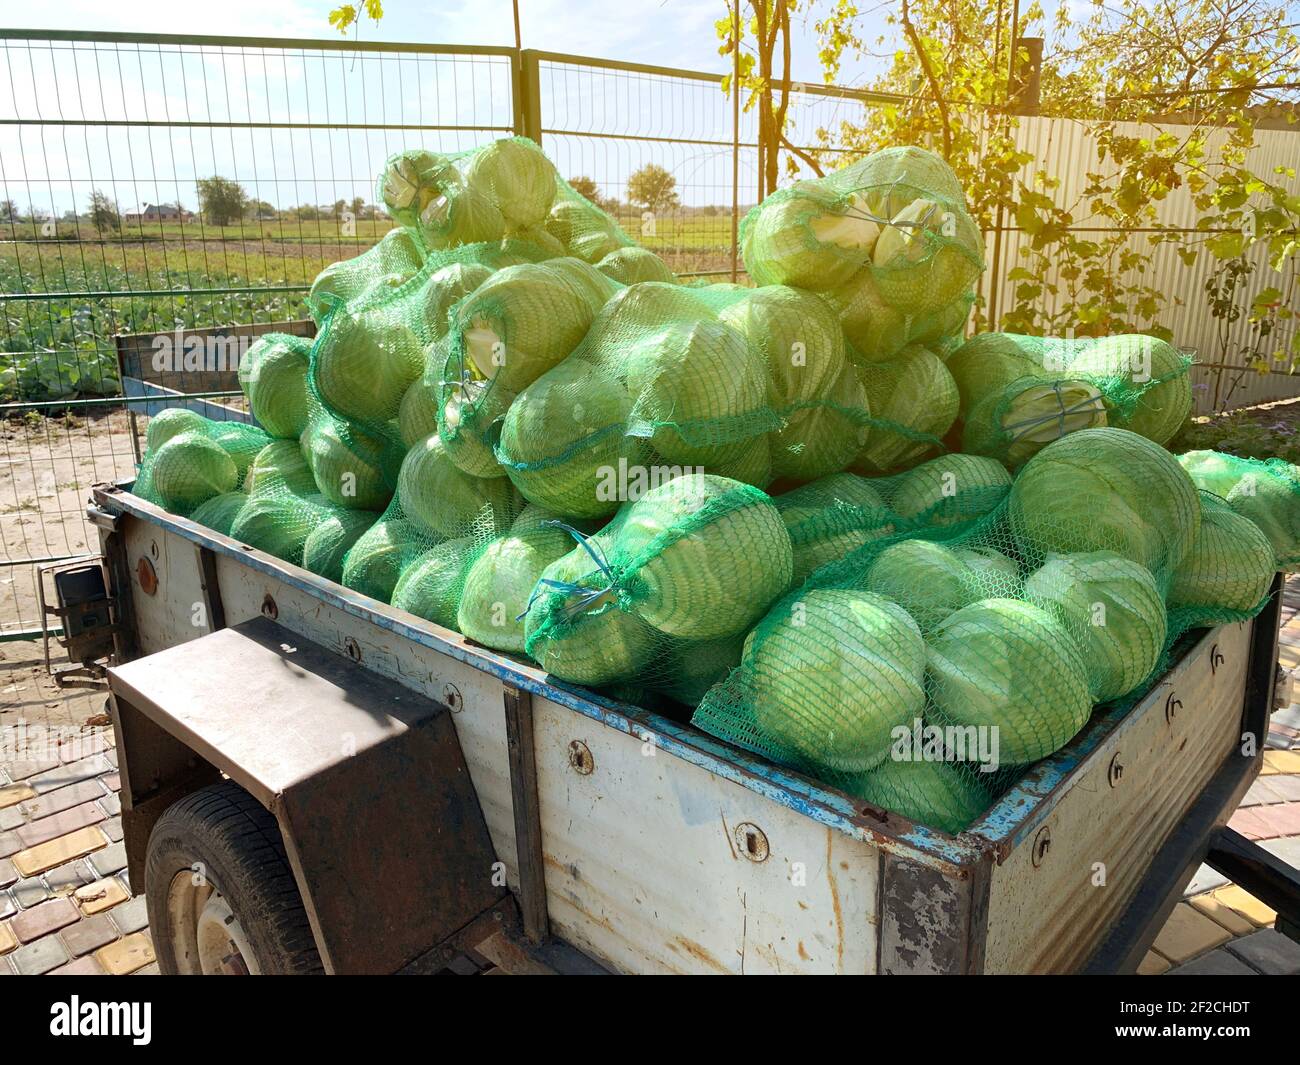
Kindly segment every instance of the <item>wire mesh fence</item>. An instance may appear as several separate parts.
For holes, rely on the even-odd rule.
[[[0,640],[38,630],[34,565],[94,549],[83,506],[90,483],[133,476],[149,414],[159,408],[159,383],[222,417],[248,417],[233,381],[211,362],[251,331],[306,318],[302,297],[322,267],[372,246],[393,224],[374,204],[373,177],[389,153],[415,145],[454,152],[515,131],[537,138],[567,179],[586,177],[629,234],[661,255],[680,276],[724,280],[743,275],[734,237],[738,221],[760,196],[757,111],[735,109],[717,74],[510,48],[0,30],[0,398],[5,414],[0,472]],[[900,102],[871,92],[797,83],[790,94],[780,181],[808,174],[805,153],[833,166],[844,154],[836,133],[869,124],[872,108]],[[1017,261],[1018,229],[1010,223],[990,233],[984,299],[1007,301],[1007,265]],[[671,195],[652,205],[629,193],[634,174],[658,166],[673,179]],[[1058,137],[1052,157],[1063,174],[1086,169]],[[1179,298],[1193,299],[1204,279],[1179,273]],[[143,368],[160,359],[164,373],[142,383]],[[119,376],[124,342],[134,370]],[[204,338],[197,352],[183,346],[193,334]]]

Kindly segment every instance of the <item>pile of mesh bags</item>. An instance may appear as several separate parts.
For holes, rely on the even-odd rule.
[[[530,659],[561,681],[692,719],[697,727],[934,828],[956,832],[981,812],[1014,771],[1069,742],[1097,704],[1137,698],[1186,628],[1247,617],[1260,607],[1275,567],[1300,563],[1300,477],[1292,467],[1196,452],[1177,461],[1163,449],[1191,408],[1186,357],[1164,342],[1136,335],[1070,341],[965,332],[984,251],[956,179],[941,159],[919,148],[886,149],[831,175],[774,193],[745,218],[741,242],[752,287],[680,282],[657,255],[634,244],[608,215],[572,190],[532,142],[512,137],[460,155],[402,151],[384,164],[376,194],[398,226],[367,252],[322,271],[305,302],[318,328],[314,342],[272,333],[259,339],[241,362],[240,382],[256,425],[210,421],[182,409],[152,419],[136,492],[171,511],[501,653]],[[987,757],[902,758],[897,737],[932,726],[994,730],[999,773],[982,773]]]
[[[884,524],[849,553],[824,564],[771,608],[747,639],[741,666],[706,695],[692,722],[707,732],[838,785],[853,794],[936,828],[959,831],[983,810],[1005,774],[1058,750],[1084,726],[1096,704],[1137,698],[1162,669],[1173,642],[1190,628],[1250,618],[1265,600],[1278,559],[1265,535],[1219,496],[1199,490],[1177,459],[1151,441],[1127,430],[1104,428],[1078,431],[1043,447],[1017,474],[1002,500],[981,516],[953,515],[958,520],[897,533]],[[899,745],[928,729],[965,746],[962,759],[899,757]],[[873,486],[889,508],[906,486],[903,477]],[[972,456],[952,455],[928,464],[937,469]]]

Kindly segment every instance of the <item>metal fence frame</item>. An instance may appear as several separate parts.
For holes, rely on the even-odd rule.
[[[718,170],[729,174],[726,184],[730,202],[716,205],[727,209],[723,261],[709,269],[681,271],[687,276],[739,277],[737,224],[747,204],[756,201],[759,187],[759,148],[753,119],[719,91],[723,74],[505,46],[473,46],[168,34],[0,29],[0,54],[8,59],[10,49],[26,47],[26,51],[84,46],[97,54],[100,48],[117,57],[173,50],[197,49],[224,62],[229,53],[311,57],[335,57],[356,61],[377,57],[401,61],[491,64],[508,78],[508,105],[498,121],[488,125],[446,120],[438,113],[429,121],[387,121],[386,111],[379,121],[354,121],[350,114],[330,115],[327,89],[325,118],[308,113],[303,120],[263,121],[222,119],[213,111],[177,119],[140,121],[128,118],[90,118],[64,115],[61,100],[57,116],[23,117],[15,100],[13,118],[0,114],[0,133],[33,126],[62,131],[66,150],[68,130],[96,129],[129,139],[135,127],[190,130],[191,148],[195,131],[229,131],[234,157],[233,131],[272,133],[391,135],[523,134],[553,151],[556,142],[581,141],[603,144],[609,152],[632,143],[659,154],[688,150],[730,160]],[[186,283],[136,288],[125,270],[126,287],[49,289],[46,285],[30,286],[22,275],[21,248],[15,254],[19,272],[18,285],[8,285],[0,275],[0,297],[7,309],[0,317],[0,339],[5,355],[16,367],[18,355],[31,354],[6,343],[13,331],[11,314],[25,314],[30,322],[33,308],[76,303],[106,311],[112,326],[104,335],[95,334],[97,350],[113,351],[113,335],[148,333],[129,304],[135,300],[167,302],[209,300],[208,316],[186,324],[195,327],[225,327],[240,319],[238,314],[217,311],[243,299],[260,309],[250,312],[258,322],[284,318],[285,303],[273,307],[270,301],[299,297],[309,289],[310,277],[276,284],[256,283],[248,278],[244,284],[190,284],[188,251],[183,251]],[[574,127],[558,112],[559,93],[547,88],[547,76],[559,70],[586,76],[593,85],[598,77],[648,85],[683,87],[681,91],[707,94],[697,98],[716,102],[718,122],[713,129],[693,132],[675,128],[654,132]],[[91,480],[103,479],[90,447],[90,470],[83,485],[79,466],[75,475],[76,503],[60,504],[56,488],[53,512],[38,502],[35,511],[40,527],[39,539],[23,531],[18,545],[8,530],[0,541],[0,580],[8,574],[11,588],[22,568],[82,554],[66,535],[60,545],[54,527],[78,526],[88,536],[80,501]],[[39,420],[51,449],[52,415],[63,414],[69,451],[75,451],[72,418],[123,411],[147,412],[157,407],[158,395],[124,394],[119,386],[118,394],[0,403],[6,422],[27,418]],[[818,107],[869,107],[901,103],[906,97],[840,87],[801,83],[793,87],[797,99]],[[25,619],[20,605],[16,623],[12,623],[4,596],[0,593],[0,641],[28,638],[41,632],[41,619]],[[111,431],[97,436],[88,422],[87,439],[92,445],[108,441],[110,469],[138,459],[137,418],[132,415],[130,448],[113,456]],[[209,389],[197,378],[192,386],[181,389],[190,399],[222,401],[239,397],[237,392]],[[996,263],[1016,226],[997,225],[985,230],[992,243],[990,254]],[[249,242],[245,236],[210,238],[200,220],[197,236],[206,263],[208,243]],[[803,143],[799,147],[826,155],[847,150]],[[16,462],[6,440],[0,460],[12,469]],[[0,242],[18,245],[16,225],[10,224],[13,241],[3,242],[5,223],[0,222]],[[166,266],[166,240],[161,223],[158,230]],[[990,297],[998,280],[990,277],[985,282]],[[357,237],[351,255],[363,250],[362,237]],[[75,248],[85,246],[79,223]],[[297,239],[304,248],[308,239],[301,227]],[[0,185],[9,188],[0,160]],[[15,486],[12,506],[23,507]],[[33,483],[39,473],[29,456]],[[22,598],[15,589],[11,594],[16,605]],[[9,508],[0,501],[0,520]],[[124,302],[129,310],[124,316],[117,307]],[[185,233],[181,247],[192,237]],[[369,102],[362,98],[364,114]],[[333,241],[342,247],[341,235]]]

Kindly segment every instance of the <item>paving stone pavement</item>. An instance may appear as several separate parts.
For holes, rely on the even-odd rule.
[[[19,846],[0,860],[0,975],[117,975],[157,973],[143,896],[132,897],[125,884],[125,854],[121,839],[116,760],[111,729],[100,727],[81,732],[58,759],[0,760],[0,827]]]
[[[42,745],[38,755],[0,747],[0,975],[157,974],[143,895],[133,897],[127,884],[120,818],[119,781],[112,730],[101,725],[83,728],[51,758]],[[1246,975],[1300,974],[1300,947],[1273,930],[1274,912],[1213,870],[1202,865],[1138,970],[1144,974],[1188,975],[1203,974]],[[1229,824],[1291,864],[1300,867],[1300,575],[1289,580],[1284,594],[1280,660],[1297,673],[1296,704],[1273,714],[1262,771]]]

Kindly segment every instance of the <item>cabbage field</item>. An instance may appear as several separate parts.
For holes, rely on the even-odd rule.
[[[415,148],[387,160],[376,193],[398,225],[362,255],[325,267],[306,300],[319,329],[315,341],[267,334],[248,352],[239,375],[257,426],[211,422],[182,409],[152,419],[136,494],[226,535],[580,686],[685,719],[707,732],[943,832],[961,831],[1021,767],[1052,754],[1080,732],[1097,706],[1140,698],[1188,629],[1251,617],[1263,604],[1275,570],[1300,563],[1300,470],[1204,451],[1176,457],[1166,447],[1190,413],[1189,360],[1172,345],[1144,336],[1060,339],[966,333],[984,246],[954,174],[940,158],[915,146],[884,149],[830,175],[777,191],[747,215],[740,234],[750,286],[682,282],[667,262],[566,184],[536,144],[512,137],[451,157]],[[901,743],[924,728],[938,745],[906,754]]]

